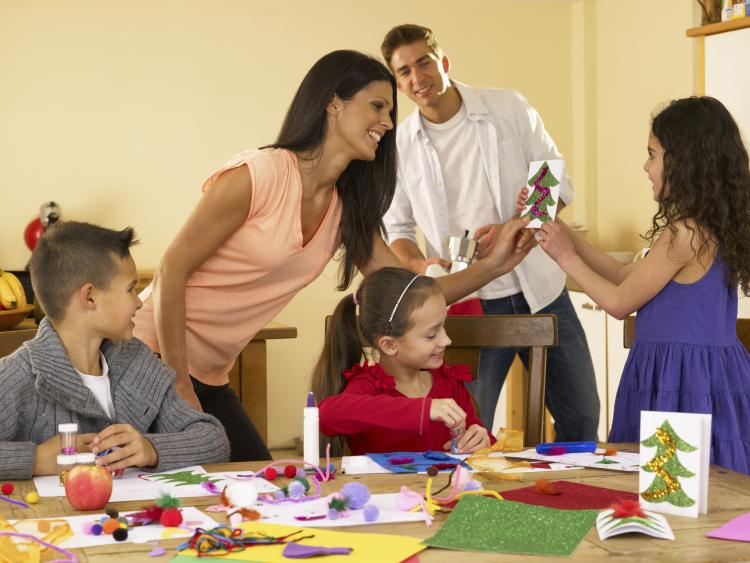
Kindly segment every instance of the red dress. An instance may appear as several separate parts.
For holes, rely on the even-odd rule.
[[[444,365],[431,371],[433,379],[432,387],[426,397],[414,398],[407,397],[397,390],[394,378],[386,373],[380,364],[366,364],[356,366],[343,374],[349,383],[340,394],[325,398],[319,405],[320,429],[326,436],[345,435],[352,455],[400,451],[410,451],[443,450],[445,445],[451,438],[449,429],[441,422],[429,420],[432,399],[452,398],[467,413],[466,426],[483,425],[475,412],[469,392],[463,382],[472,380],[469,368],[463,365],[451,366]],[[490,440],[494,443],[495,439],[490,432]]]

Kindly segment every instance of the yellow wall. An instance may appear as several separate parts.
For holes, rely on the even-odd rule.
[[[65,218],[90,221],[113,227],[133,224],[143,243],[133,252],[140,268],[153,268],[198,197],[200,181],[237,150],[272,142],[298,83],[315,59],[336,48],[352,48],[376,54],[383,35],[391,26],[410,21],[433,27],[452,61],[452,78],[478,86],[504,86],[518,89],[535,105],[565,155],[578,187],[577,200],[566,213],[577,222],[588,225],[606,249],[636,247],[635,234],[646,225],[651,212],[646,179],[640,170],[650,110],[659,100],[692,92],[692,46],[683,31],[693,23],[694,11],[689,0],[597,0],[546,0],[382,1],[375,4],[333,0],[321,4],[298,0],[272,3],[243,0],[192,0],[112,2],[39,0],[0,2],[0,181],[4,201],[0,233],[0,267],[21,269],[30,257],[20,235],[42,201],[58,200]],[[309,372],[321,343],[323,319],[341,296],[334,291],[336,264],[331,264],[324,275],[298,295],[276,320],[299,327],[298,340],[270,343],[270,446],[284,446],[301,433],[301,410]],[[401,119],[414,107],[400,96]]]

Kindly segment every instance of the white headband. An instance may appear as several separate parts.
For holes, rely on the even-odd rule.
[[[388,320],[388,324],[387,328],[390,332],[391,323],[400,304],[403,298],[410,287],[421,275],[417,273],[408,283],[403,290],[395,304],[391,314]]]

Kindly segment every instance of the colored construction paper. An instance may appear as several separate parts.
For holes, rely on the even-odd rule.
[[[598,514],[597,510],[561,510],[473,495],[462,498],[438,532],[424,542],[427,546],[458,550],[558,556],[570,556],[592,526]]]
[[[295,543],[311,546],[347,546],[353,549],[348,555],[324,557],[324,561],[341,561],[347,563],[381,563],[387,561],[402,561],[425,549],[420,539],[406,536],[383,534],[355,533],[323,529],[316,529],[252,522],[243,522],[238,526],[246,532],[263,533],[274,537],[278,537],[302,530],[305,535],[314,535],[314,537],[299,540]],[[284,544],[275,545],[257,545],[245,550],[233,552],[219,557],[202,556],[198,558],[195,550],[184,550],[172,561],[178,563],[195,563],[210,560],[224,560],[251,561],[263,563],[272,562],[290,562],[283,556]]]
[[[706,534],[707,537],[736,541],[750,542],[750,512],[731,520],[720,527]]]
[[[550,481],[549,485],[560,494],[555,495],[545,494],[537,491],[534,486],[502,492],[503,499],[552,508],[573,510],[596,509],[607,509],[614,501],[625,500],[638,501],[638,494],[629,492],[577,483],[562,480],[560,481]]]
[[[369,453],[365,455],[389,473],[425,473],[430,466],[442,464],[449,464],[453,466],[461,463],[466,456],[453,455],[443,452],[401,452],[379,453]],[[412,460],[407,463],[401,464],[396,464],[390,462],[393,460],[398,461],[406,459]],[[443,471],[451,471],[453,467],[441,469]]]

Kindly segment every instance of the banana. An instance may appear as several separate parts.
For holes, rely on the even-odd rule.
[[[15,295],[13,291],[6,281],[6,280],[0,277],[0,304],[6,309],[14,309],[17,307],[17,303]]]
[[[0,270],[0,279],[3,279],[12,290],[16,300],[16,308],[22,309],[27,306],[27,301],[24,289],[19,279],[13,274],[6,271]]]

